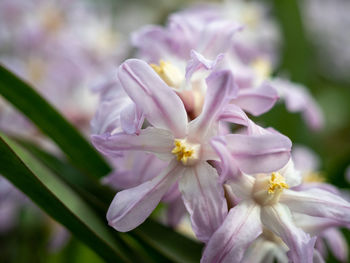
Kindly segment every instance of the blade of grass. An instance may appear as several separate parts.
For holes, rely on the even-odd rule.
[[[118,260],[121,262],[130,262],[123,249],[125,248],[124,244],[115,238],[111,230],[79,196],[74,192],[64,183],[55,176],[45,167],[36,160],[28,153],[6,137],[0,135],[0,173],[4,176],[29,197],[45,211],[56,220],[66,227],[76,236],[99,254],[103,258],[109,262],[114,262]]]
[[[16,76],[0,64],[0,94],[34,123],[38,128],[55,142],[61,149],[76,167],[88,174],[92,175],[99,178],[107,174],[110,170],[110,168],[101,156],[97,152],[69,122],[28,84]]]

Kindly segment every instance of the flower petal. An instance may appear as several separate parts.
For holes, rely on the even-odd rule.
[[[316,238],[312,238],[302,230],[296,226],[292,220],[292,216],[287,206],[278,203],[272,206],[264,206],[261,210],[261,220],[265,227],[281,238],[286,244],[289,248],[288,256],[292,262],[305,263],[312,263],[313,251]]]
[[[323,232],[321,235],[326,241],[332,253],[338,260],[342,262],[346,262],[348,258],[348,247],[347,242],[344,237],[342,233],[338,229],[334,228],[332,228]]]
[[[223,110],[220,114],[218,120],[228,122],[245,126],[248,126],[249,124],[249,119],[248,117],[241,108],[234,104],[227,104]]]
[[[186,208],[190,215],[193,229],[198,239],[204,242],[207,242],[211,236],[222,223],[227,213],[227,204],[224,195],[223,186],[219,183],[217,171],[205,161],[200,164],[187,168],[183,176],[179,182],[179,186]]]
[[[193,136],[193,139],[203,138],[209,133],[214,121],[216,121],[219,114],[228,101],[228,96],[232,90],[236,88],[233,81],[233,77],[231,71],[222,71],[214,72],[206,79],[207,85],[207,90],[204,104],[203,109],[200,115],[189,124],[189,136]]]
[[[240,175],[240,171],[237,165],[233,159],[231,154],[226,146],[226,144],[221,137],[216,137],[211,140],[211,144],[213,148],[217,153],[219,157],[221,162],[219,164],[221,169],[220,178],[220,182],[224,182],[229,179],[235,178]]]
[[[151,152],[157,155],[160,159],[164,160],[168,160],[174,157],[171,151],[173,147],[174,140],[173,136],[169,131],[155,128],[149,126],[148,128],[141,130],[139,135],[134,134],[130,134],[120,133],[112,135],[105,134],[101,135],[92,135],[91,138],[93,145],[102,153],[107,156],[113,157],[117,157],[121,155],[121,151],[138,150],[142,151]]]
[[[123,109],[120,115],[120,120],[123,131],[129,134],[135,134],[139,133],[144,120],[144,115],[143,117],[142,111],[139,110],[133,102],[132,104],[128,106]]]
[[[92,133],[95,134],[111,133],[115,130],[121,130],[121,126],[120,115],[123,110],[134,103],[127,97],[125,98],[121,98],[105,101],[100,104],[96,113],[94,117],[91,122]]]
[[[275,262],[276,258],[278,263],[288,263],[288,259],[284,250],[283,247],[262,237],[260,237],[254,241],[247,250],[244,257],[242,261],[242,263],[267,263],[271,262],[271,263]]]
[[[176,138],[184,138],[186,134],[187,122],[187,116],[184,105],[181,100],[172,89],[168,87],[165,83],[147,63],[141,60],[135,59],[129,59],[120,66],[118,70],[118,77],[124,89],[137,106],[143,111],[147,120],[155,127],[169,130],[173,132]]]
[[[200,35],[200,41],[198,51],[206,57],[212,59],[217,56],[217,54],[226,52],[232,45],[233,43],[232,39],[235,33],[241,30],[243,27],[240,25],[232,22],[232,20],[223,20],[218,19],[212,21],[214,22],[207,23]]]
[[[186,209],[184,205],[183,201],[180,197],[175,200],[169,203],[168,209],[167,212],[167,216],[166,220],[168,225],[174,227],[178,226],[179,223],[186,213]]]
[[[279,97],[277,91],[271,86],[267,83],[263,83],[259,88],[254,89],[241,89],[238,94],[237,98],[232,100],[232,102],[240,107],[247,112],[255,116],[258,116],[270,110],[275,104]]]
[[[311,236],[320,235],[320,233],[330,228],[337,227],[340,225],[337,221],[328,219],[326,218],[319,217],[315,217],[303,214],[293,212],[293,215],[294,221],[298,227],[302,228],[305,232],[309,233]]]
[[[112,162],[114,167],[118,167],[113,172],[106,177],[103,178],[103,183],[112,187],[117,190],[125,189],[137,186],[142,183],[143,183],[152,179],[156,176],[160,174],[163,169],[168,166],[168,163],[159,159],[154,155],[149,153],[137,151],[130,151],[126,152],[123,152],[123,156],[118,158],[113,158]]]
[[[334,220],[339,223],[345,225],[350,223],[350,204],[342,198],[328,191],[323,190],[316,188],[311,188],[305,191],[294,191],[286,189],[283,193],[280,198],[280,202],[285,204],[294,212],[302,213],[307,215],[326,218]]]
[[[289,112],[301,112],[303,117],[305,121],[311,128],[316,130],[322,128],[324,124],[324,118],[323,114],[321,110],[312,96],[304,86],[296,84],[284,79],[274,79],[273,84],[279,92],[281,98],[285,100],[286,106]]]
[[[187,81],[190,81],[193,74],[197,71],[202,69],[207,70],[213,69],[217,64],[217,63],[221,61],[224,55],[220,54],[213,60],[206,59],[203,55],[199,53],[194,50],[191,50],[191,58],[188,62],[186,68],[186,72],[185,76]]]
[[[139,55],[143,57],[148,61],[150,61],[157,64],[160,59],[164,59],[164,57],[168,56],[169,52],[170,41],[169,36],[169,31],[160,26],[152,25],[147,25],[136,31],[131,34],[131,39],[132,45],[138,49]]]
[[[165,193],[178,178],[184,168],[174,160],[163,173],[153,179],[138,186],[117,193],[112,202],[107,213],[107,219],[110,225],[117,230],[123,232],[130,231],[142,223],[152,212],[156,207]]]
[[[230,263],[241,262],[245,251],[253,240],[261,234],[262,230],[260,219],[260,208],[253,202],[242,202],[235,207],[231,209],[228,215],[223,223],[210,239],[203,253],[201,263]]]
[[[290,160],[291,142],[287,137],[277,133],[270,133],[268,134],[253,135],[231,134],[225,136],[226,145],[232,156],[232,159],[242,171],[249,174],[273,172],[279,170]]]
[[[325,261],[322,256],[320,252],[315,249],[314,251],[313,258],[313,263],[325,263]]]

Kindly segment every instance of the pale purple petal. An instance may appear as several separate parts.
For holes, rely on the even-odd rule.
[[[312,182],[309,182],[298,185],[297,187],[293,188],[293,190],[300,191],[306,191],[313,188],[321,189],[332,193],[338,195],[340,194],[339,189],[335,186],[331,184],[326,183]]]
[[[125,92],[121,86],[120,82],[117,80],[104,87],[100,92],[101,102],[95,115],[91,123],[92,133],[95,134],[112,133],[119,132],[123,130],[128,133],[131,134],[139,132],[140,129],[143,122],[143,116],[141,111],[136,106],[133,102]]]
[[[171,152],[174,146],[174,139],[172,134],[168,131],[155,128],[149,126],[148,128],[141,130],[138,135],[134,134],[130,134],[120,133],[112,135],[105,134],[101,135],[92,135],[91,140],[94,146],[102,153],[107,156],[114,157],[121,156],[121,151],[128,151],[132,150],[151,152],[155,154],[160,158],[166,160],[173,158],[174,156]]]
[[[296,213],[294,211],[293,215],[295,224],[306,232],[310,234],[312,236],[320,235],[320,233],[321,233],[327,229],[339,226],[341,225],[335,220],[333,220],[326,218],[309,216],[304,214]]]
[[[241,200],[250,199],[252,198],[251,194],[253,190],[254,185],[256,178],[252,176],[245,174],[240,174],[240,175],[233,179],[234,180],[229,180],[226,184],[230,187],[237,199]]]
[[[252,243],[246,252],[244,257],[242,261],[242,263],[267,263],[271,262],[272,263],[276,261],[274,261],[276,258],[278,263],[288,263],[288,259],[284,250],[283,246],[267,239],[266,239],[262,236],[261,236]]]
[[[235,207],[231,209],[223,224],[220,227],[214,234],[209,241],[203,253],[201,263],[237,263],[241,262],[245,251],[253,240],[261,234],[262,230],[260,219],[260,208],[253,202],[242,202]]]
[[[234,161],[239,168],[244,172],[249,174],[275,172],[284,166],[290,159],[291,142],[287,137],[280,134],[276,134],[270,133],[271,134],[255,135],[229,134],[225,136],[225,142]]]
[[[324,123],[324,119],[322,111],[306,88],[302,86],[288,81],[283,79],[275,79],[273,82],[274,87],[279,91],[281,98],[285,101],[288,111],[293,112],[301,112],[304,119],[306,123],[313,129],[319,129],[323,127]]]
[[[142,112],[138,109],[134,103],[132,103],[132,104],[124,108],[121,112],[120,117],[121,127],[123,131],[129,134],[135,134],[139,133],[144,119]]]
[[[190,81],[193,74],[197,71],[202,69],[207,70],[213,69],[217,64],[217,63],[221,61],[224,55],[222,54],[218,54],[220,55],[216,56],[215,60],[211,60],[207,59],[201,54],[195,51],[196,50],[191,50],[191,58],[188,62],[186,68],[186,72],[185,76],[187,81]]]
[[[272,206],[264,206],[261,210],[261,220],[265,227],[281,238],[286,244],[289,248],[288,256],[292,262],[305,263],[312,263],[313,251],[316,238],[312,238],[302,230],[300,228],[296,227],[292,219],[292,216],[287,206],[278,203]]]
[[[129,59],[120,66],[118,70],[118,77],[124,89],[134,102],[143,112],[147,120],[155,127],[169,130],[173,132],[176,138],[184,138],[186,134],[187,122],[187,116],[184,105],[181,100],[172,89],[168,87],[165,83],[147,63],[141,60],[135,59]]]
[[[207,23],[200,35],[200,43],[198,43],[198,51],[206,57],[212,59],[216,57],[220,53],[226,52],[232,45],[232,38],[236,32],[242,29],[242,26],[236,23],[232,22],[232,20],[214,20],[213,22]]]
[[[248,126],[249,124],[249,119],[248,117],[241,108],[234,104],[227,104],[222,111],[219,116],[218,119],[220,121],[228,122],[245,126]]]
[[[223,222],[227,213],[227,204],[224,195],[224,191],[223,187],[219,182],[217,171],[206,162],[204,162],[194,166],[186,168],[185,172],[179,183],[179,187],[186,207],[191,217],[192,227],[198,239],[206,243],[212,235]]]
[[[255,116],[258,116],[270,110],[275,104],[279,97],[277,91],[271,86],[267,83],[263,83],[260,87],[256,88],[248,89],[242,89],[240,90],[236,99],[232,100],[232,102],[240,107],[245,111]]]
[[[321,234],[321,237],[325,239],[332,253],[339,261],[343,262],[347,262],[348,256],[348,247],[347,242],[344,237],[340,230],[339,230],[335,228],[332,228],[325,231]]]
[[[125,100],[120,100],[106,101],[101,103],[91,123],[92,133],[95,134],[111,133],[116,129],[121,128],[120,117],[121,112],[124,108],[125,104],[129,105],[133,102],[129,99],[124,105]]]
[[[151,179],[160,174],[160,173],[169,163],[162,161],[152,154],[143,152],[135,151],[130,151],[128,152],[123,152],[123,156],[112,159],[113,165],[116,169],[108,176],[103,178],[103,183],[113,187],[114,189],[119,190],[125,189],[129,188],[134,187]]]
[[[144,183],[136,187],[121,191],[117,193],[112,202],[107,213],[107,218],[109,225],[110,225],[117,230],[123,232],[130,231],[142,223],[152,212],[156,207],[165,193],[174,182],[178,179],[184,168],[183,166],[179,165],[177,161],[173,161],[164,172],[150,181]]]
[[[334,220],[341,224],[350,224],[350,204],[342,198],[328,191],[325,191],[317,188],[313,188],[305,191],[294,191],[286,189],[281,196],[280,202],[285,204],[294,212],[302,213],[307,215],[326,218]]]
[[[313,258],[313,263],[325,263],[325,261],[321,254],[318,250],[315,249],[314,251]]]
[[[220,176],[220,182],[224,182],[229,179],[235,178],[240,175],[240,171],[237,165],[233,159],[231,154],[226,146],[226,144],[221,137],[216,137],[211,140],[211,144],[213,148],[217,153],[219,157],[221,162],[219,164],[221,169]]]
[[[310,149],[304,146],[298,145],[294,145],[292,151],[292,158],[297,169],[303,172],[309,172],[316,171],[319,167],[320,161],[318,156]]]
[[[200,115],[189,124],[190,134],[197,140],[206,136],[210,131],[219,114],[228,101],[228,95],[232,93],[232,89],[236,88],[234,84],[232,73],[229,71],[217,71],[219,72],[214,72],[206,79],[207,85],[207,90],[204,104],[203,109]]]
[[[292,159],[289,159],[288,163],[282,168],[279,170],[278,171],[285,179],[285,180],[289,187],[290,188],[300,185],[302,182],[302,177],[300,171],[295,169]]]
[[[167,215],[166,221],[168,225],[174,227],[178,226],[179,223],[186,213],[186,209],[182,199],[180,198],[178,198],[170,203],[169,203],[167,212],[166,217]]]
[[[317,251],[319,255],[316,255],[321,257],[323,258],[326,258],[328,254],[328,248],[326,246],[325,242],[320,238],[319,237],[316,241],[314,253],[315,255],[315,251]]]
[[[169,31],[160,26],[152,25],[148,25],[143,27],[137,31],[132,33],[131,38],[132,45],[138,49],[139,55],[149,61],[154,63],[158,63],[160,59],[163,59],[168,56],[170,49],[172,43],[170,38]]]

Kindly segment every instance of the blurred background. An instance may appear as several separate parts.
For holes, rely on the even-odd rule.
[[[96,109],[97,99],[93,91],[113,78],[114,71],[123,60],[133,55],[135,51],[130,45],[130,33],[147,24],[165,24],[168,15],[194,4],[210,2],[201,1],[167,0],[104,0],[100,1],[78,0],[74,1],[62,0],[0,0],[0,62],[31,83],[77,127],[87,135],[89,135],[90,121]],[[295,145],[306,145],[320,157],[320,172],[325,176],[327,181],[347,192],[350,185],[346,178],[346,174],[350,177],[350,36],[350,2],[346,0],[266,0],[258,2],[265,5],[280,34],[276,58],[277,66],[273,76],[285,76],[293,81],[305,85],[320,106],[325,118],[324,128],[318,131],[311,130],[303,120],[301,114],[288,112],[284,104],[278,104],[269,112],[253,120],[260,124],[273,127],[289,137]],[[103,262],[97,255],[47,216],[21,194],[13,189],[7,182],[0,181],[0,262]],[[24,117],[10,114],[14,110],[0,97],[0,131],[30,138],[37,133]],[[50,151],[58,152],[53,146],[37,139]],[[350,245],[350,236],[348,230],[343,230],[347,239]],[[331,253],[328,262],[336,262]],[[85,113],[77,115],[77,111]]]

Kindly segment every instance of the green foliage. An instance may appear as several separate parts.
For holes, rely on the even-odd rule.
[[[61,115],[28,84],[14,75],[4,67],[0,65],[0,94],[12,104],[37,126],[40,130],[55,142],[75,166],[86,173],[99,178],[107,174],[110,170],[109,166],[106,163],[96,151],[66,119]]]

